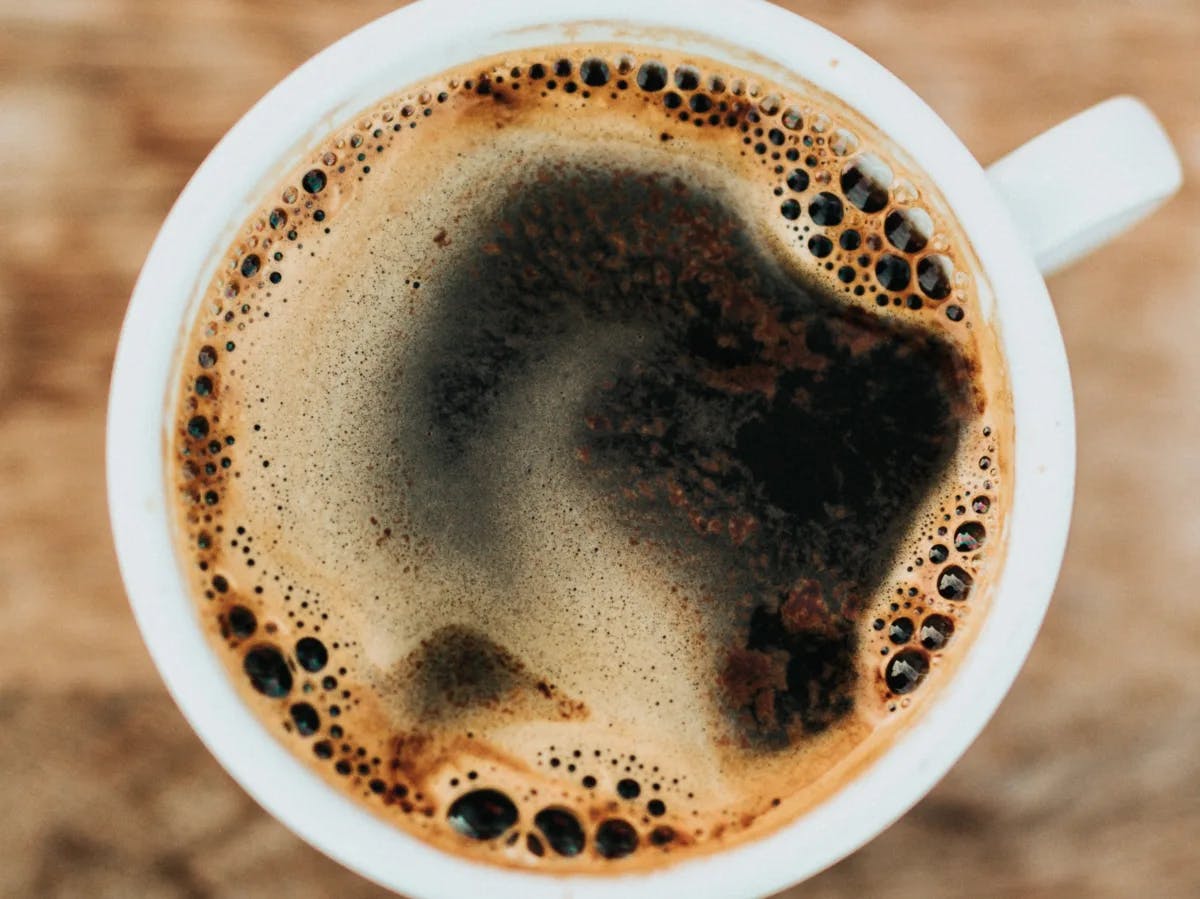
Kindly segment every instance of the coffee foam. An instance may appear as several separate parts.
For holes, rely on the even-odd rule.
[[[984,324],[971,252],[933,191],[867,122],[806,86],[771,86],[721,64],[608,45],[535,51],[476,64],[390,98],[329,137],[246,224],[207,291],[182,353],[168,466],[179,521],[178,546],[204,622],[245,699],[287,744],[334,784],[399,826],[448,851],[505,865],[563,872],[650,868],[756,837],[795,819],[884,749],[949,673],[978,628],[1002,554],[1012,446],[1008,399],[995,338]],[[825,568],[762,600],[746,591],[744,547],[755,548],[755,586],[794,569],[763,516],[729,514],[719,461],[698,460],[693,484],[644,468],[675,409],[623,423],[594,409],[633,408],[620,391],[646,374],[646,351],[681,315],[664,301],[622,306],[623,275],[612,275],[612,312],[507,288],[516,247],[534,241],[559,278],[609,276],[576,262],[571,248],[602,237],[644,299],[660,273],[635,260],[678,251],[669,286],[717,284],[723,316],[746,324],[776,355],[763,367],[697,369],[707,388],[734,399],[774,391],[780,371],[825,364],[770,300],[796,289],[802,323],[830,295],[841,299],[830,342],[852,357],[900,342],[954,363],[950,414],[961,424],[907,515],[879,522],[879,542],[896,548],[881,570],[845,578],[874,585],[867,596],[839,592]],[[789,705],[779,669],[796,650],[796,633],[853,663],[807,706]],[[533,330],[494,340],[488,326],[527,295],[555,304]],[[756,247],[754,290],[719,272],[740,262],[730,247]],[[689,405],[692,444],[729,425]],[[501,369],[506,380],[480,399],[465,390]]]

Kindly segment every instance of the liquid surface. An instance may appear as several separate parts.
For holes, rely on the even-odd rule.
[[[969,251],[936,197],[865,121],[801,85],[781,86],[719,64],[634,47],[546,49],[478,63],[387,99],[332,134],[267,198],[225,254],[182,350],[168,459],[180,554],[203,623],[238,687],[269,729],[325,778],[393,823],[450,852],[499,864],[564,872],[647,868],[722,849],[794,821],[882,750],[951,671],[979,624],[1002,556],[1011,429],[996,341],[984,324]]]

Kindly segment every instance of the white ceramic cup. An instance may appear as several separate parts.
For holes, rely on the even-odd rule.
[[[770,893],[810,876],[861,846],[905,812],[943,776],[985,725],[1013,681],[1037,633],[1055,582],[1066,540],[1074,479],[1073,409],[1063,345],[1042,275],[1092,250],[1149,212],[1178,188],[1181,169],[1166,137],[1146,107],[1128,97],[1107,101],[1038,137],[985,171],[930,108],[885,69],[842,40],[796,15],[762,2],[523,0],[425,0],[377,20],[314,57],[270,92],[224,137],[186,186],[157,237],[136,286],[123,327],[111,387],[107,441],[110,512],[122,574],[142,633],[168,688],[200,737],[233,777],[270,812],[315,847],[376,882],[412,896],[577,897],[745,896]],[[164,448],[170,417],[168,399],[176,349],[225,246],[282,170],[343,120],[387,94],[453,66],[521,47],[606,39],[695,53],[753,70],[755,57],[784,67],[855,108],[908,154],[937,186],[972,243],[993,299],[983,311],[1000,334],[1011,380],[1016,432],[1014,491],[1006,564],[984,625],[957,672],[895,743],[844,788],[793,823],[752,843],[652,873],[565,877],[503,870],[453,858],[386,823],[324,783],[280,744],[242,703],[203,633],[170,539]]]

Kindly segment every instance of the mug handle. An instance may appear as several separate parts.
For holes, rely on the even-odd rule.
[[[1130,96],[1118,96],[1097,104],[1037,136],[990,166],[986,173],[1012,215],[1042,274],[1050,275],[1115,238],[1154,211],[1180,188],[1182,177],[1180,161],[1162,125],[1144,103]]]

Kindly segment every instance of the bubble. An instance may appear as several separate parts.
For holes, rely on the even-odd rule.
[[[795,199],[788,199],[783,202],[780,207],[780,211],[784,218],[790,220],[795,220],[799,218],[801,213],[801,206]]]
[[[269,697],[276,698],[286,696],[292,687],[292,676],[286,661],[277,648],[271,645],[263,645],[254,648],[246,654],[243,664],[244,671],[249,678],[252,686],[259,692]]]
[[[569,59],[563,58],[557,61],[554,65],[554,74],[559,77],[564,78],[570,76],[573,70],[572,64]]]
[[[829,146],[832,152],[838,156],[847,156],[856,151],[859,146],[859,139],[851,132],[845,129],[837,129],[831,137],[829,141]]]
[[[857,230],[849,229],[840,233],[838,242],[841,247],[846,250],[852,251],[858,248],[861,242],[861,236]]]
[[[600,87],[607,83],[610,77],[610,69],[604,60],[592,57],[584,60],[580,67],[580,77],[585,84],[591,87]]]
[[[898,249],[904,252],[917,252],[925,248],[933,232],[933,221],[926,211],[918,207],[892,211],[885,219],[884,230],[889,242]]]
[[[808,248],[813,255],[818,258],[824,258],[830,255],[833,251],[834,245],[829,239],[823,235],[815,235],[808,240]]]
[[[976,551],[983,544],[986,534],[984,526],[978,522],[963,522],[956,530],[954,536],[955,549],[963,553],[968,553]]]
[[[209,421],[203,416],[194,416],[187,422],[187,432],[191,437],[199,439],[206,437],[209,432]]]
[[[923,293],[931,299],[938,300],[946,298],[951,292],[953,269],[951,261],[945,256],[936,254],[927,256],[921,259],[917,268],[918,282]]]
[[[624,799],[635,799],[640,795],[641,789],[637,781],[630,778],[624,778],[619,781],[617,785],[617,793]]]
[[[212,393],[214,385],[212,379],[204,374],[196,378],[194,382],[194,391],[199,396],[208,396]]]
[[[676,836],[674,829],[666,825],[662,825],[653,829],[649,836],[650,842],[656,846],[664,846],[672,842]]]
[[[595,841],[598,853],[606,859],[617,859],[630,855],[636,850],[638,843],[638,835],[633,826],[623,819],[610,818],[604,821],[598,826],[595,837]]]
[[[800,111],[794,107],[788,107],[781,115],[781,123],[786,128],[790,130],[797,130],[801,128],[803,124],[803,120]]]
[[[929,667],[928,657],[924,651],[917,649],[906,649],[897,653],[887,665],[885,679],[889,690],[896,694],[903,695],[916,689],[927,674]]]
[[[872,154],[864,154],[847,163],[842,172],[840,182],[842,190],[847,200],[854,206],[867,213],[875,213],[885,208],[889,201],[889,188],[893,179],[892,170],[885,162]]]
[[[988,512],[990,508],[990,498],[984,495],[981,495],[974,498],[971,505],[973,511],[978,514],[984,514]]]
[[[518,818],[517,808],[508,796],[496,789],[479,789],[461,796],[450,807],[446,815],[452,828],[464,836],[477,840],[490,840],[500,836],[515,824]]]
[[[889,639],[892,643],[901,645],[907,643],[912,637],[915,629],[913,621],[905,616],[894,620],[891,624],[888,635]]]
[[[962,320],[964,316],[964,312],[959,306],[951,304],[946,309],[946,315],[949,320],[953,322],[957,322]]]
[[[286,211],[281,208],[274,208],[269,215],[269,224],[272,229],[278,229],[283,227],[286,223],[288,218]]]
[[[665,66],[659,62],[651,61],[643,64],[637,73],[636,80],[639,87],[647,92],[657,92],[666,86],[668,78],[668,72]]]
[[[944,598],[950,600],[961,601],[966,599],[973,582],[972,578],[965,570],[958,566],[951,565],[942,570],[938,578],[937,587],[939,594]]]
[[[318,731],[320,726],[320,720],[319,715],[312,705],[303,702],[294,704],[290,707],[289,712],[294,725],[298,734],[303,737],[310,736]]]
[[[699,86],[700,80],[700,72],[693,66],[687,65],[683,65],[676,68],[674,75],[674,82],[677,88],[684,91],[690,91],[694,90]]]
[[[777,95],[771,94],[760,101],[759,108],[764,115],[773,116],[778,113],[781,107],[782,103],[781,99]]]
[[[323,171],[319,169],[312,169],[305,174],[302,179],[301,184],[304,190],[310,194],[316,194],[325,188],[327,181],[327,177]]]
[[[929,560],[935,564],[939,564],[947,560],[949,556],[949,551],[947,547],[941,544],[932,546],[929,552]]]
[[[582,851],[585,845],[585,834],[577,817],[569,810],[559,807],[551,807],[539,811],[534,818],[534,825],[544,836],[548,844],[557,854],[569,857],[577,855]]]
[[[689,100],[689,106],[693,112],[702,113],[708,112],[713,106],[711,99],[707,95],[698,93],[693,95]]]
[[[802,192],[807,189],[810,183],[810,179],[807,171],[797,168],[792,171],[788,176],[786,182],[789,188],[796,192]]]
[[[985,455],[979,459],[978,465],[981,470],[988,470],[991,465],[991,461],[990,457]]]
[[[650,815],[657,817],[662,816],[666,811],[666,805],[662,800],[656,799],[652,799],[647,804],[647,810]]]
[[[257,626],[256,617],[252,611],[242,605],[235,605],[228,611],[228,621],[231,633],[238,638],[246,638],[253,635]]]
[[[312,637],[304,637],[297,642],[295,648],[296,659],[304,670],[313,673],[322,670],[327,662],[328,654],[326,647],[319,639]]]
[[[526,847],[530,853],[541,858],[544,854],[544,848],[539,838],[530,832],[526,837]]]
[[[198,363],[202,368],[207,369],[213,367],[217,360],[217,352],[214,347],[207,345],[201,348],[198,353]]]
[[[664,95],[663,100],[665,106],[670,109],[678,108],[682,103],[682,97],[677,93],[673,91],[669,91]]]
[[[922,646],[931,651],[938,650],[944,647],[954,633],[955,627],[953,619],[941,614],[933,614],[926,617],[922,623],[918,636]]]
[[[835,194],[828,192],[820,192],[809,205],[809,215],[816,224],[824,226],[835,226],[841,223],[844,212],[842,202]]]
[[[261,261],[258,255],[254,254],[250,254],[244,258],[241,264],[240,271],[243,276],[249,278],[256,274],[260,269]]]
[[[907,287],[911,278],[911,270],[907,261],[901,257],[891,254],[883,254],[876,263],[875,268],[876,278],[884,289],[891,291],[900,291]]]

